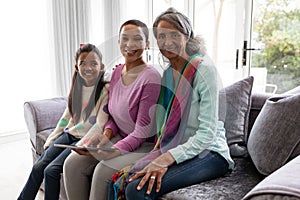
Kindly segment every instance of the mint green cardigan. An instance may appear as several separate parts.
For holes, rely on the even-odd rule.
[[[187,126],[181,144],[174,148],[169,150],[169,151],[176,161],[176,163],[181,163],[196,156],[205,150],[210,150],[218,153],[226,159],[229,164],[229,168],[232,169],[235,164],[230,156],[229,149],[225,135],[224,123],[218,120],[218,103],[219,99],[218,76],[216,69],[212,64],[205,63],[205,59],[198,67],[193,83],[193,91],[190,112],[188,117]]]

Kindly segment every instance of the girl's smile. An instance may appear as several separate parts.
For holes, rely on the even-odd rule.
[[[78,72],[84,81],[86,86],[90,86],[94,85],[97,81],[100,71],[104,69],[103,68],[101,61],[100,62],[99,58],[95,52],[89,52],[91,53],[85,52],[81,53],[81,54],[78,59],[78,63],[76,64],[75,68]]]

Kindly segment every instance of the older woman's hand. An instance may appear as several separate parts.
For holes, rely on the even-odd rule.
[[[160,191],[162,179],[164,175],[167,171],[169,166],[171,166],[175,161],[172,155],[168,152],[166,152],[147,165],[144,169],[138,172],[128,180],[131,182],[140,177],[143,176],[138,186],[137,185],[137,190],[141,190],[148,180],[148,188],[146,193],[149,194],[151,193],[153,186],[156,180],[156,192]]]

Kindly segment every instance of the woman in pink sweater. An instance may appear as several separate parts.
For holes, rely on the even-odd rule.
[[[90,153],[82,152],[77,152],[84,155],[73,153],[67,158],[64,167],[64,178],[68,199],[76,200],[93,199],[101,200],[107,198],[108,183],[114,173],[125,166],[134,162],[142,157],[153,148],[153,143],[145,142],[147,138],[151,137],[150,133],[153,123],[155,106],[159,97],[161,77],[158,71],[144,61],[142,56],[144,51],[149,45],[149,34],[147,26],[143,22],[136,20],[129,20],[120,27],[119,36],[119,42],[120,50],[125,60],[125,64],[121,64],[116,67],[113,72],[110,84],[110,89],[108,111],[109,109],[110,117],[104,128],[103,134],[97,136],[86,142],[87,146],[93,145],[110,147],[115,150],[111,152],[100,150],[91,157]]]

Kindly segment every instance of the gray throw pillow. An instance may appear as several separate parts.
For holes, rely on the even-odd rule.
[[[219,119],[224,122],[224,126],[226,131],[227,142],[229,146],[231,156],[236,157],[247,156],[246,140],[248,131],[248,126],[249,116],[251,104],[251,96],[254,77],[250,76],[220,90],[219,97]]]
[[[300,155],[300,119],[300,93],[295,95],[272,97],[267,100],[256,120],[251,131],[248,142],[248,151],[257,169],[261,174],[268,175],[282,166],[295,156]]]

